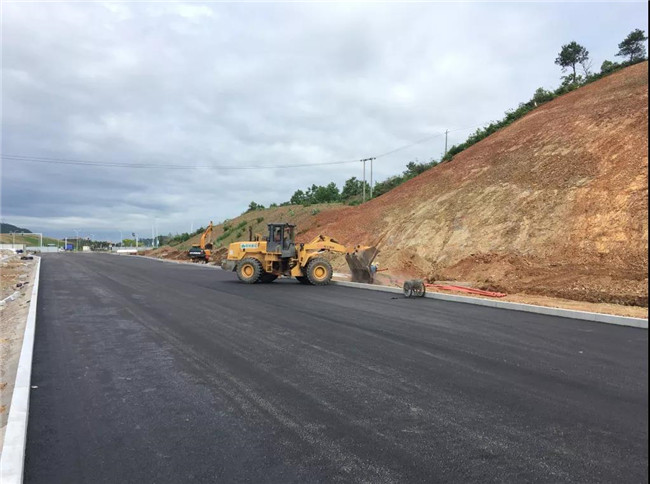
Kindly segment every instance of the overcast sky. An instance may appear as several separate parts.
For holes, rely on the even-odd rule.
[[[450,144],[463,141],[470,132],[530,98],[537,87],[556,88],[562,72],[553,62],[562,44],[575,40],[589,48],[596,72],[604,59],[616,60],[617,45],[633,28],[647,29],[648,3],[412,3],[408,4],[286,3],[4,3],[2,7],[2,155],[116,163],[200,166],[186,169],[103,167],[1,160],[1,220],[56,236],[80,234],[118,240],[120,230],[150,236],[154,222],[161,234],[179,232],[241,214],[252,199],[263,204],[286,201],[296,189],[334,181],[340,186],[351,176],[361,177],[361,163],[286,169],[228,170],[220,167],[251,167],[353,160],[380,154],[449,128]],[[377,181],[400,172],[409,160],[439,158],[444,148],[444,135],[376,160],[374,174]]]

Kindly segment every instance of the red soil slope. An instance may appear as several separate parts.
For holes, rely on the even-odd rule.
[[[393,273],[471,282],[481,287],[599,302],[648,305],[648,65],[645,61],[543,105],[515,123],[457,155],[452,161],[438,166],[365,205],[319,214],[317,222],[302,238],[324,233],[348,243],[377,244],[382,251],[378,262]]]

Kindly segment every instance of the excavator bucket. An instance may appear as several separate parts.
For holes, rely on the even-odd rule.
[[[374,274],[371,268],[372,263],[380,250],[375,247],[356,246],[354,252],[345,254],[345,257],[351,272],[351,281],[354,282],[373,283],[374,278]]]

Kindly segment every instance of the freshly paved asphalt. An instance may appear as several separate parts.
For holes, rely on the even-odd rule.
[[[43,257],[38,311],[26,464],[26,483],[343,482],[648,482],[648,331],[440,301],[396,298],[393,294],[331,286],[314,288],[287,281],[251,286],[238,283],[234,274],[199,266],[168,264],[139,258],[89,254],[54,254]]]

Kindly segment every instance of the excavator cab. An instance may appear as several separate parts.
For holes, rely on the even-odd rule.
[[[267,245],[267,252],[280,253],[282,258],[291,257],[296,257],[296,252],[294,240],[295,230],[295,225],[284,223],[272,223],[268,225],[269,233]]]

